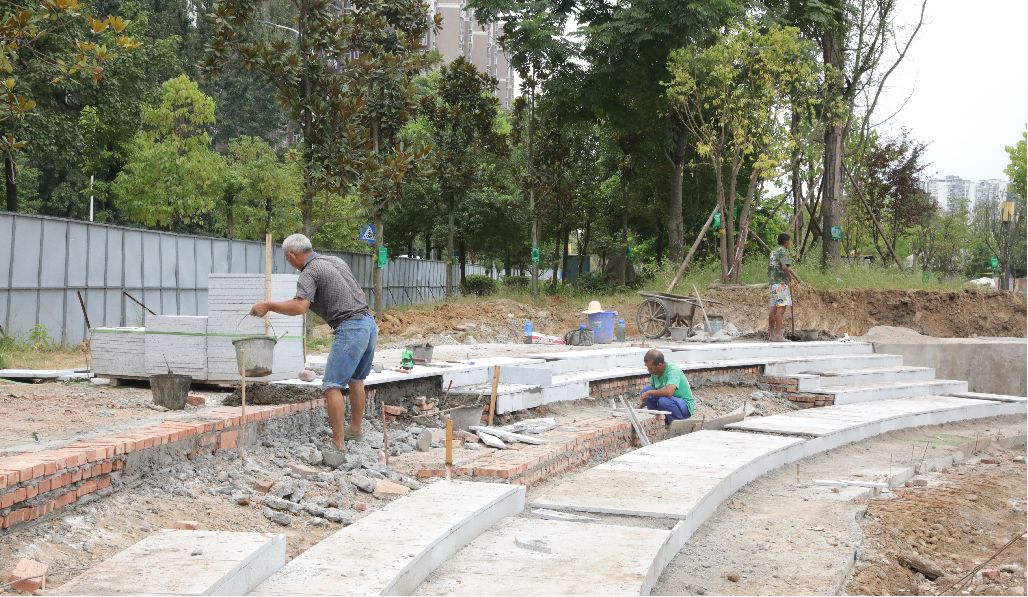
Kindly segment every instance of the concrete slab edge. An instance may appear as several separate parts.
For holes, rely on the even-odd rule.
[[[524,511],[526,492],[524,486],[511,486],[511,490],[485,504],[446,534],[435,539],[402,570],[397,575],[382,591],[380,595],[409,595],[436,569],[482,533],[504,518],[515,516]]]

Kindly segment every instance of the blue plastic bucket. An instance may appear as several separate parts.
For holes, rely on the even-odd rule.
[[[615,325],[618,315],[616,311],[604,311],[599,313],[588,314],[589,327],[594,330],[594,343],[611,343],[614,337]]]

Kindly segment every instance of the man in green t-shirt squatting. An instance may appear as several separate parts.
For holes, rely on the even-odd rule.
[[[679,366],[673,363],[667,363],[662,352],[656,349],[651,349],[644,356],[644,363],[650,375],[650,385],[643,387],[640,397],[640,408],[665,411],[672,413],[665,416],[665,421],[668,426],[675,420],[688,419],[695,411],[694,398],[688,380]]]
[[[768,281],[770,293],[770,306],[768,324],[769,340],[773,342],[787,341],[783,334],[783,323],[786,307],[792,306],[792,297],[789,282],[798,279],[791,269],[792,262],[789,252],[790,238],[788,234],[783,233],[778,236],[778,246],[770,253],[768,272]]]

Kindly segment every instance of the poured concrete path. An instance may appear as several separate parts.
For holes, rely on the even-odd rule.
[[[455,481],[439,481],[391,503],[321,541],[296,558],[251,593],[257,595],[407,595],[423,581],[428,574],[476,537],[502,519],[519,513],[524,509],[525,491],[523,486]]]
[[[668,553],[668,562],[678,550],[669,551],[674,531],[658,529],[519,518],[504,522],[485,533],[444,565],[416,590],[418,595],[507,595],[648,594],[666,563],[656,568],[654,554]]]
[[[285,564],[286,541],[283,535],[266,533],[211,531],[163,530],[144,539],[48,594],[68,595],[244,595]]]

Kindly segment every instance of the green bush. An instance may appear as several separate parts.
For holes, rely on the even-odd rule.
[[[508,289],[523,291],[528,289],[530,284],[530,278],[527,276],[507,276],[502,279],[503,286]]]
[[[469,295],[484,296],[494,294],[498,288],[498,282],[489,276],[481,275],[468,275],[460,284],[460,290],[465,295]]]

